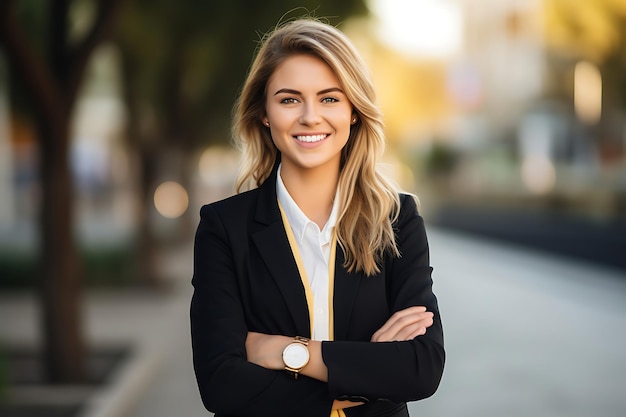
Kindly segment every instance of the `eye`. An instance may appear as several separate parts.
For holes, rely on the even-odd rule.
[[[294,104],[298,102],[299,101],[295,98],[285,98],[280,101],[281,104]]]
[[[333,103],[338,102],[340,101],[336,98],[332,97],[326,97],[322,99],[323,104],[324,103]]]

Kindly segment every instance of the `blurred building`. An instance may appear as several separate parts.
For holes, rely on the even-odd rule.
[[[623,139],[625,134],[623,101],[611,100],[606,94],[618,86],[603,78],[598,62],[594,62],[585,50],[559,47],[552,40],[554,22],[547,16],[550,0],[532,0],[504,1],[476,0],[463,2],[466,27],[464,58],[478,75],[481,102],[474,111],[464,111],[464,117],[470,120],[475,117],[482,121],[478,125],[483,127],[482,137],[512,142],[513,157],[518,163],[518,176],[525,191],[535,194],[570,193],[590,191],[606,181],[606,171],[623,171],[626,164]],[[624,186],[622,173],[614,182],[606,183],[608,193],[618,193]],[[607,148],[611,149],[612,156],[606,158]]]
[[[571,16],[563,15],[570,9],[574,15],[590,7],[611,7],[591,2],[574,3],[561,10],[550,0],[521,0],[515,1],[473,0],[460,2],[464,18],[464,44],[461,54],[451,62],[450,92],[458,105],[459,117],[452,139],[446,143],[455,162],[447,174],[447,188],[439,189],[440,211],[437,216],[441,224],[528,244],[624,267],[626,219],[626,127],[623,97],[616,97],[612,92],[620,87],[620,81],[609,77],[602,59],[570,40],[568,47],[553,38],[564,29],[555,30],[554,25],[577,25]],[[626,33],[622,32],[621,44],[626,44]],[[626,74],[626,68],[622,62],[621,74]],[[600,25],[614,23],[610,18]]]
[[[379,92],[390,139],[400,160],[413,167],[417,194],[423,198],[422,210],[428,219],[441,225],[520,242],[537,247],[625,266],[622,253],[626,252],[626,178],[626,128],[623,91],[626,63],[613,58],[626,43],[626,8],[613,0],[584,0],[572,3],[549,0],[510,0],[372,1],[374,40],[362,48],[372,69]],[[594,250],[574,249],[594,245]]]

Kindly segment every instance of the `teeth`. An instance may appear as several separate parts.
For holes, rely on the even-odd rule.
[[[323,134],[319,135],[305,136],[296,136],[296,139],[299,141],[311,143],[312,142],[316,142],[325,139],[327,135]]]

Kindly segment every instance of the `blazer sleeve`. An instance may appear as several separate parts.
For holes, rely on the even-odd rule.
[[[431,396],[437,389],[443,374],[445,358],[442,325],[436,298],[432,290],[431,268],[429,258],[429,250],[423,220],[417,211],[415,200],[411,197],[402,195],[399,217],[395,225],[397,244],[402,256],[388,260],[385,264],[385,276],[390,314],[411,306],[426,306],[428,311],[434,312],[433,325],[427,329],[426,334],[409,341],[393,342],[370,342],[342,341],[324,342],[322,346],[323,358],[328,368],[328,382],[330,395],[339,398],[363,397],[370,400],[385,399],[395,402],[415,401]],[[378,276],[364,279],[378,279]]]
[[[329,415],[333,401],[328,396],[327,384],[303,376],[295,380],[281,371],[272,371],[248,362],[246,358],[245,342],[248,330],[241,301],[233,255],[233,243],[217,211],[211,206],[204,206],[201,211],[201,219],[196,233],[194,249],[194,273],[192,281],[194,288],[190,312],[194,370],[202,399],[206,408],[214,413],[232,416],[292,416],[296,415],[315,416]],[[249,242],[239,242],[240,246]]]

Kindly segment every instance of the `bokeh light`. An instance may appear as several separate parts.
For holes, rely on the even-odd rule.
[[[212,146],[204,150],[200,157],[198,165],[199,174],[205,184],[209,185],[218,186],[223,184],[232,183],[237,169],[239,157],[238,153],[231,148],[223,146]]]
[[[595,124],[600,120],[602,108],[602,77],[598,68],[592,63],[586,61],[582,61],[576,64],[574,71],[574,104],[576,113],[580,120],[588,124]]]
[[[173,181],[168,181],[159,185],[155,191],[154,196],[154,205],[158,212],[163,216],[167,218],[177,218],[184,214],[188,207],[189,203],[189,199],[188,194],[184,187],[178,183]]]

